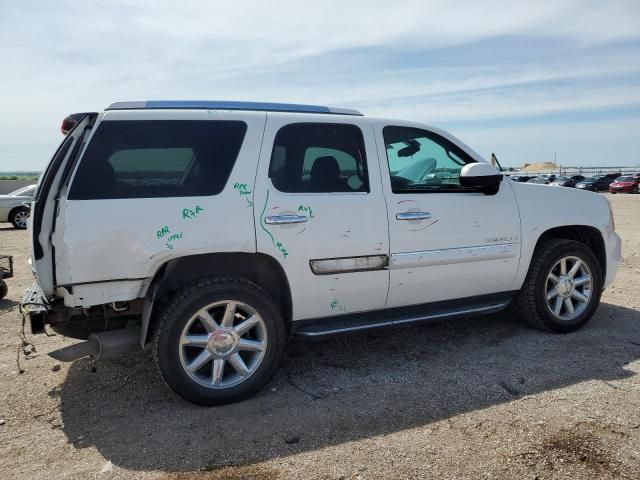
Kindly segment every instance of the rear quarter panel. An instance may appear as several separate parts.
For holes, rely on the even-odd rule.
[[[101,200],[67,200],[63,205],[55,236],[56,258],[58,285],[72,285],[119,280],[129,281],[149,279],[168,260],[182,256],[218,252],[255,252],[255,235],[253,222],[252,193],[259,151],[266,115],[258,112],[196,111],[121,111],[107,112],[103,121],[132,120],[240,120],[246,122],[248,127],[244,141],[227,183],[220,194],[208,196],[150,198],[132,198]],[[195,212],[197,206],[199,212],[193,217],[184,215],[185,208]],[[246,185],[246,195],[242,195],[236,184]]]

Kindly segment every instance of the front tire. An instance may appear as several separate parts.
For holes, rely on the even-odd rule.
[[[572,332],[584,326],[592,317],[599,304],[603,282],[602,270],[600,264],[591,250],[583,244],[572,240],[554,239],[546,241],[535,250],[527,277],[522,288],[516,298],[516,305],[523,320],[534,328],[561,333]]]
[[[193,403],[205,406],[220,405],[239,401],[256,393],[273,375],[282,357],[286,342],[286,330],[283,315],[274,300],[260,287],[242,278],[228,277],[224,278],[204,278],[184,287],[173,294],[161,308],[158,326],[154,334],[153,349],[154,360],[161,377],[176,394]]]
[[[27,225],[28,219],[30,215],[29,209],[25,207],[18,207],[13,210],[10,214],[9,220],[16,229],[26,229]]]

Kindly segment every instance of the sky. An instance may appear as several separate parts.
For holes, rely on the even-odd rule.
[[[236,100],[305,103],[355,108],[368,115],[417,121],[445,128],[486,158],[494,151],[503,165],[513,166],[556,159],[563,166],[640,165],[640,0],[468,1],[295,1],[89,1],[83,0],[47,2],[0,0],[0,171],[43,170],[61,139],[60,123],[67,114],[82,111],[100,111],[115,101],[162,99]]]

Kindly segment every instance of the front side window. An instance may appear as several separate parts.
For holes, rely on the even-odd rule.
[[[292,193],[369,192],[364,141],[361,130],[356,125],[342,124],[300,123],[287,125],[281,128],[275,137],[269,170],[269,176],[275,188],[282,192]]]
[[[70,200],[204,196],[219,194],[228,180],[243,141],[247,126],[243,121],[199,121],[147,120],[141,121],[105,121],[100,124],[81,160],[69,194]]]
[[[393,193],[414,193],[436,191],[469,191],[468,187],[460,186],[460,171],[464,165],[475,162],[471,157],[450,141],[432,132],[415,128],[406,127],[388,126],[383,129],[384,138],[392,189]]]

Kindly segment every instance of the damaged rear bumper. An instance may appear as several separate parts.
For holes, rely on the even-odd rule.
[[[35,281],[25,292],[20,303],[20,312],[29,320],[31,327],[31,333],[36,334],[45,333],[45,326],[51,307],[39,284]]]

